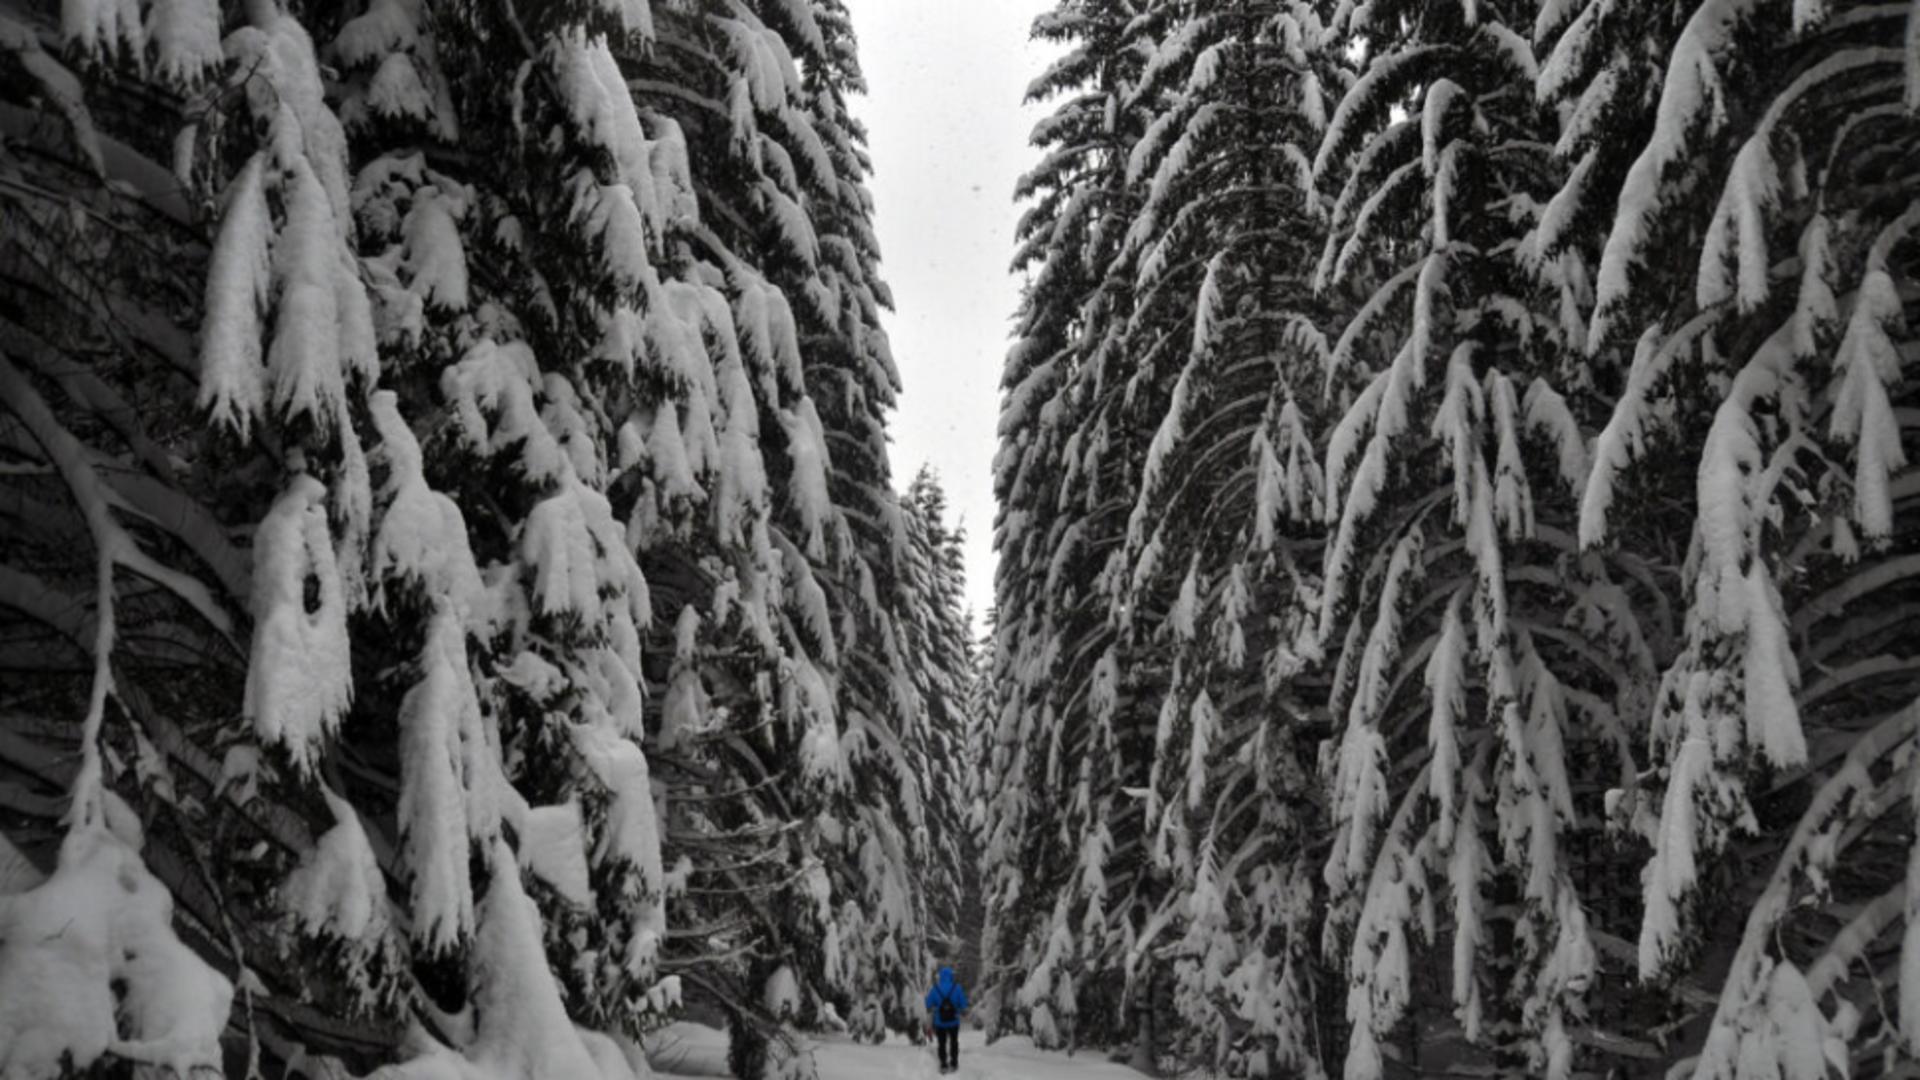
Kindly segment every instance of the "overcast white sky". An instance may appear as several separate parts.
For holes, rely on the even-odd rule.
[[[870,93],[853,104],[868,129],[875,173],[871,180],[884,274],[897,303],[886,325],[905,388],[892,424],[894,473],[900,488],[927,462],[940,474],[954,515],[965,524],[969,600],[979,619],[992,603],[992,458],[995,451],[999,377],[1019,283],[1008,274],[1017,209],[1011,201],[1015,181],[1036,158],[1026,139],[1043,110],[1022,108],[1023,91],[1053,53],[1026,40],[1034,16],[1052,6],[1050,0],[848,0]]]

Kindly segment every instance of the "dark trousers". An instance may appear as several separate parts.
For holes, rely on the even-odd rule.
[[[959,1048],[958,1044],[959,1026],[949,1027],[934,1027],[935,1032],[939,1062],[942,1067],[958,1067]]]

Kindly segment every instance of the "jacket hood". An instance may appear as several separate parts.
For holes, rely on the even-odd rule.
[[[951,967],[942,967],[939,972],[938,977],[939,986],[943,989],[950,987],[955,983],[955,977]]]

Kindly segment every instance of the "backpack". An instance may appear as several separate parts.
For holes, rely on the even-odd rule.
[[[937,1016],[942,1025],[951,1025],[957,1023],[958,1019],[956,1008],[951,998],[951,989],[940,1000]]]

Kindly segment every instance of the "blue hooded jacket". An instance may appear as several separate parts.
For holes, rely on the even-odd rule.
[[[957,981],[951,968],[943,967],[939,973],[937,983],[926,995],[925,1004],[932,1016],[933,1026],[945,1029],[958,1028],[960,1024],[959,1016],[969,1009],[970,1005],[965,989]],[[944,1023],[939,1019],[940,1005],[950,1000],[955,1009],[955,1020],[951,1023]]]

